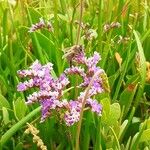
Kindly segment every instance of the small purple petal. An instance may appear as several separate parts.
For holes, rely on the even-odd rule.
[[[27,88],[25,84],[23,83],[19,83],[17,87],[17,91],[20,91],[21,92],[26,90]]]
[[[99,115],[101,115],[102,109],[102,105],[97,102],[97,100],[88,99],[86,103],[91,107],[93,112],[95,112]]]

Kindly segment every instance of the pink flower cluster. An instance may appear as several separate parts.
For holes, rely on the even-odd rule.
[[[100,73],[100,74],[105,72],[100,68],[96,66],[100,59],[100,55],[96,52],[95,51],[93,56],[88,58],[85,56],[84,52],[82,52],[75,55],[73,59],[72,57],[73,62],[79,63],[78,64],[78,66],[73,66],[69,68],[66,69],[58,78],[54,78],[51,73],[53,68],[53,66],[50,62],[45,65],[41,65],[37,59],[31,66],[30,66],[28,70],[24,70],[18,71],[18,74],[20,78],[28,78],[29,80],[22,82],[18,83],[17,90],[21,92],[25,91],[31,88],[36,88],[37,91],[34,92],[27,97],[27,104],[31,104],[37,102],[39,102],[42,107],[41,108],[42,114],[41,121],[43,121],[52,114],[52,110],[56,110],[64,115],[64,120],[67,126],[70,126],[79,121],[82,104],[86,93],[85,92],[86,87],[88,86],[92,78],[97,71],[101,72]],[[94,81],[89,91],[85,106],[87,108],[91,108],[92,111],[96,113],[100,116],[102,111],[102,107],[95,98],[94,100],[93,97],[94,96],[105,91],[104,90],[102,86],[103,82],[99,74],[94,80]],[[76,100],[70,100],[64,99],[63,94],[66,87],[70,82],[69,81],[68,75],[73,75],[71,74],[76,74],[82,77],[83,81],[83,82],[79,84],[77,88],[81,88],[82,90]],[[82,68],[81,66],[79,67],[80,64],[82,64]],[[78,61],[79,59],[80,57],[80,61]]]
[[[40,21],[35,24],[32,24],[32,25],[29,30],[28,32],[31,32],[29,33],[34,32],[37,30],[41,29],[46,28],[50,31],[53,31],[53,28],[51,22],[47,21],[47,22],[42,18],[41,18],[38,20]]]

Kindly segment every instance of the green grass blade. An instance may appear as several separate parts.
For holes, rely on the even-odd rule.
[[[25,117],[22,119],[7,131],[2,137],[0,141],[0,144],[3,148],[3,146],[16,132],[26,123],[33,117],[36,115],[37,115],[38,111],[39,113],[41,109],[41,107],[39,107],[37,108],[31,112]]]
[[[137,32],[134,30],[133,32],[134,34],[138,49],[140,60],[140,67],[139,74],[140,72],[141,82],[140,81],[138,91],[137,93],[134,104],[134,105],[136,109],[138,105],[143,94],[145,84],[146,76],[146,61],[143,48],[142,49],[142,45],[138,36]]]

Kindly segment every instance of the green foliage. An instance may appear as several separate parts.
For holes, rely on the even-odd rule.
[[[3,116],[2,114],[3,117],[3,121],[6,126],[10,121],[9,118],[9,114],[7,108],[3,107],[2,108],[2,112]]]
[[[120,117],[121,113],[121,109],[119,103],[112,103],[114,104],[110,105],[110,100],[106,98],[101,101],[103,108],[102,123],[106,124],[108,126],[112,126],[117,123],[117,122]]]
[[[0,94],[0,109],[2,109],[2,107],[10,108],[9,102],[8,101],[4,96]]]
[[[13,107],[15,116],[17,120],[21,120],[24,116],[25,117],[26,112],[27,110],[27,106],[24,101],[23,99],[19,98],[17,100],[13,102]]]

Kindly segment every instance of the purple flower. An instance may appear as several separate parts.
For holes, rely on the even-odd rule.
[[[42,65],[38,62],[40,61],[36,60],[35,61],[29,68],[35,71],[37,71],[41,69],[42,67]]]
[[[31,33],[36,31],[37,30],[41,29],[46,28],[50,31],[54,31],[53,30],[52,24],[48,21],[47,22],[42,18],[41,18],[38,20],[40,21],[35,24],[31,24],[33,25],[31,26],[28,32]]]
[[[70,126],[79,121],[82,104],[85,98],[86,91],[85,89],[87,88],[91,81],[94,75],[97,71],[101,73],[98,76],[94,78],[93,84],[92,84],[88,93],[88,98],[87,96],[85,107],[87,107],[91,109],[91,110],[99,115],[101,115],[102,109],[102,107],[93,97],[98,94],[104,92],[103,85],[102,87],[103,81],[100,75],[104,73],[104,70],[96,66],[100,60],[100,56],[96,51],[92,57],[86,58],[84,52],[82,51],[78,53],[73,57],[73,60],[79,66],[72,66],[72,67],[65,69],[65,70],[58,78],[54,78],[51,73],[53,69],[53,64],[49,63],[43,65],[37,60],[30,66],[28,70],[24,70],[20,71],[19,69],[18,73],[19,77],[29,79],[22,83],[18,83],[17,90],[22,92],[23,91],[29,90],[31,88],[38,90],[34,92],[27,97],[27,104],[31,104],[36,102],[40,103],[41,107],[42,114],[41,121],[42,122],[48,117],[52,114],[52,110],[55,110],[60,113],[58,114],[63,113],[64,115],[64,120],[67,126]],[[80,95],[75,99],[77,100],[68,100],[64,99],[64,95],[63,94],[65,89],[70,82],[68,77],[69,75],[73,75],[76,74],[82,77],[82,82],[75,88],[81,88],[81,90]],[[82,67],[80,65],[81,65],[82,63]]]
[[[66,75],[70,75],[77,74],[81,76],[81,77],[85,77],[84,69],[80,67],[71,66],[73,67],[69,68],[68,68],[64,71]]]
[[[31,94],[27,97],[28,102],[27,100],[26,104],[31,104],[37,101],[39,96],[38,93],[39,92],[35,92]]]
[[[40,21],[37,23],[32,25],[29,31],[30,33],[42,28],[45,27],[45,23],[43,19],[44,18],[40,18]]]
[[[102,105],[97,102],[97,100],[89,99],[88,98],[86,104],[90,106],[88,107],[91,107],[93,112],[97,112],[96,113],[101,116],[102,110]]]
[[[80,113],[81,112],[77,112],[76,109],[72,109],[70,112],[66,112],[65,114],[65,118],[64,118],[67,126],[70,126],[79,121]]]
[[[107,32],[111,29],[116,28],[120,28],[121,26],[122,25],[118,22],[113,22],[110,24],[105,24],[104,27],[104,32]]]
[[[19,83],[17,87],[17,91],[21,91],[19,92],[24,91],[27,89],[27,88],[25,84],[23,83]]]
[[[85,64],[87,57],[86,59],[85,54],[82,50],[81,52],[75,55],[73,59],[73,61],[78,63],[79,64]]]
[[[62,74],[58,79],[57,81],[56,79],[55,88],[56,88],[60,91],[61,90],[65,88],[63,87],[65,87],[70,83],[66,75],[64,74]]]
[[[45,121],[45,120],[50,114],[50,109],[53,103],[53,100],[49,99],[43,99],[43,101],[41,101],[42,111],[42,113],[41,122]]]
[[[69,104],[69,112],[68,110],[65,114],[65,119],[64,117],[67,126],[70,126],[79,121],[81,108],[82,104],[78,101],[70,101]]]
[[[96,52],[95,51],[93,57],[88,58],[85,64],[88,68],[88,71],[91,72],[95,73],[96,72],[98,68],[96,66],[98,62],[99,62],[101,58],[99,54]]]

